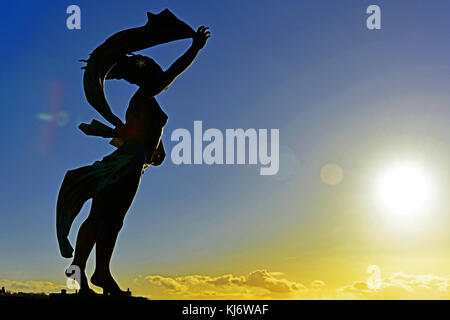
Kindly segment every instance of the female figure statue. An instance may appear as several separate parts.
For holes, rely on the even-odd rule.
[[[72,257],[73,250],[67,238],[73,221],[85,202],[92,197],[92,204],[88,218],[83,222],[78,233],[72,265],[80,269],[79,294],[95,294],[89,286],[85,270],[87,259],[95,243],[96,246],[96,264],[95,271],[91,278],[91,283],[102,288],[105,294],[116,295],[128,295],[121,290],[110,272],[110,261],[118,234],[122,227],[124,218],[133,200],[139,185],[142,172],[150,165],[159,166],[166,157],[161,139],[163,129],[168,119],[154,97],[167,88],[179,74],[188,68],[205,44],[210,35],[207,27],[201,26],[196,32],[166,9],[158,15],[148,13],[149,22],[144,26],[119,32],[109,38],[92,53],[85,68],[84,85],[87,100],[104,118],[114,125],[113,129],[95,120],[90,124],[80,124],[80,129],[87,134],[114,138],[110,143],[119,148],[109,155],[91,165],[68,171],[65,177],[59,193],[57,207],[57,233],[60,250],[63,257]],[[125,124],[113,114],[106,100],[103,89],[105,79],[123,79],[139,87],[130,102],[127,110]],[[132,52],[170,41],[191,37],[193,39],[191,47],[165,71],[152,59]],[[67,270],[66,275],[71,276]]]

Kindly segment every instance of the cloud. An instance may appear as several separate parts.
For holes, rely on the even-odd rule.
[[[269,272],[266,270],[255,270],[244,276],[235,276],[231,274],[226,274],[215,277],[204,275],[188,275],[174,278],[157,275],[150,275],[143,277],[134,282],[143,285],[142,279],[146,280],[149,284],[159,286],[165,289],[167,294],[174,297],[182,299],[207,299],[211,298],[222,299],[249,299],[292,298],[306,289],[304,285],[300,283],[286,279],[282,273],[276,272]]]
[[[384,278],[378,279],[374,284],[370,285],[364,281],[357,281],[348,286],[338,289],[338,293],[342,298],[355,299],[450,299],[450,278],[433,275],[411,275],[400,272],[396,272]]]
[[[317,289],[318,289],[322,288],[326,286],[325,282],[324,282],[320,280],[315,280],[311,282],[311,287]]]
[[[176,280],[171,278],[159,276],[147,276],[146,279],[151,283],[158,285],[160,285],[169,290],[178,291],[183,291],[187,289],[187,287],[181,284]]]
[[[8,280],[2,279],[0,282],[0,287],[5,287],[5,289],[12,292],[37,293],[44,293],[57,292],[66,286],[61,285],[57,285],[52,282],[48,281],[22,281]]]
[[[264,288],[272,292],[287,293],[294,292],[306,289],[306,287],[300,283],[293,282],[286,279],[279,279],[275,278],[276,274],[274,273],[270,273],[265,270],[256,270],[249,274],[245,283],[246,285]]]
[[[159,275],[148,275],[135,282],[150,292],[153,292],[156,299],[450,299],[450,278],[433,275],[413,275],[400,272],[393,273],[383,278],[379,277],[376,281],[370,280],[360,280],[338,288],[328,286],[323,280],[314,280],[307,286],[299,282],[290,280],[282,273],[268,271],[263,269],[253,271],[245,275],[224,274],[216,277],[205,275],[190,275],[175,277],[166,277]]]

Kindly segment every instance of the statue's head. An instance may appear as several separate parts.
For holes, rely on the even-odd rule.
[[[107,74],[106,79],[123,79],[131,83],[136,84],[140,86],[146,83],[150,83],[153,81],[157,82],[157,80],[161,78],[164,72],[160,66],[152,59],[146,56],[132,54],[134,55],[125,55],[120,58]]]

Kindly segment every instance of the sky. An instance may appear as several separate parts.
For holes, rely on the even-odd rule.
[[[244,1],[93,1],[18,1],[2,4],[0,62],[2,156],[0,162],[0,284],[12,290],[54,292],[65,285],[64,269],[71,263],[60,256],[56,238],[56,196],[66,171],[93,163],[115,150],[105,139],[86,136],[77,127],[80,123],[103,119],[85,100],[80,59],[86,59],[92,50],[115,32],[147,23],[146,11],[157,13],[167,8],[192,27],[209,25],[212,36],[189,69],[156,99],[170,118],[162,136],[168,156],[162,165],[145,171],[139,190],[125,221],[113,257],[112,270],[122,288],[156,299],[202,298],[380,299],[450,298],[449,171],[450,118],[448,16],[450,3],[444,0],[424,1]],[[280,129],[280,168],[277,175],[261,176],[256,165],[174,165],[169,153],[176,143],[170,140],[170,134],[179,127],[193,131],[194,120],[201,120],[205,128]],[[124,82],[112,81],[106,84],[106,94],[114,112],[122,119],[136,87]],[[191,40],[181,40],[139,52],[152,57],[165,69],[189,47]],[[366,8],[374,3],[381,7],[381,30],[368,30]],[[68,30],[66,8],[73,3],[81,8],[81,30]],[[88,201],[72,227],[70,238],[74,244],[78,228],[90,210]],[[88,273],[95,268],[91,257]]]

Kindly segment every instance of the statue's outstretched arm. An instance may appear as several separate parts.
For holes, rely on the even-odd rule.
[[[200,49],[202,49],[205,45],[207,40],[210,36],[210,32],[208,31],[208,27],[202,26],[198,28],[193,40],[192,44],[188,50],[180,57],[165,71],[160,84],[154,88],[154,92],[150,92],[152,96],[155,96],[164,90],[181,74],[190,66],[196,57]]]

